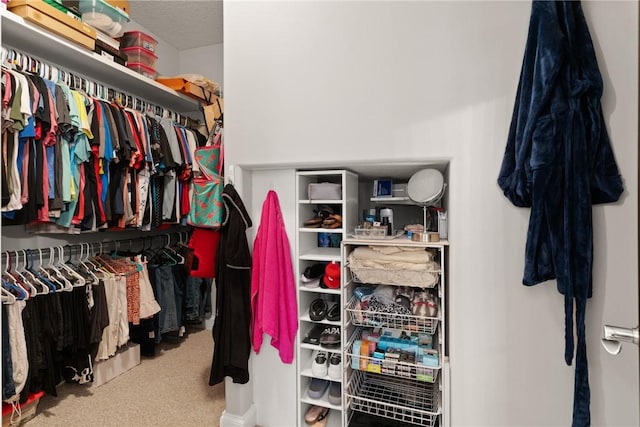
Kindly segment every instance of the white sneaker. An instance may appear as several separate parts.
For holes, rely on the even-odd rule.
[[[317,377],[326,377],[328,370],[328,353],[325,351],[318,350],[313,353],[312,371],[313,375]]]
[[[340,380],[342,377],[342,364],[341,355],[338,353],[332,353],[329,359],[328,375],[331,379]]]

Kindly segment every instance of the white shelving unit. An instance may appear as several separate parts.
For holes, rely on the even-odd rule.
[[[446,256],[449,241],[425,243],[411,241],[404,237],[388,240],[362,240],[350,238],[343,240],[343,292],[345,327],[350,338],[344,349],[343,362],[345,367],[344,398],[345,426],[349,425],[356,411],[400,422],[404,425],[435,426],[448,426],[448,357],[446,343]],[[436,297],[438,312],[436,317],[381,312],[367,308],[362,310],[352,292],[355,288],[363,285],[348,263],[349,256],[356,248],[366,246],[418,248],[431,252],[438,266],[438,283],[421,286],[412,285],[413,289],[422,287],[430,289]],[[364,329],[387,328],[413,333],[430,335],[432,339],[432,348],[438,352],[438,362],[431,364],[424,364],[417,360],[405,361],[378,356],[364,355],[353,344],[362,339]],[[367,285],[403,285],[398,283],[372,283]],[[385,272],[381,271],[379,277],[385,277]]]
[[[77,45],[26,21],[21,17],[5,9],[0,9],[2,36],[2,46],[8,49],[14,49],[50,64],[54,64],[63,69],[152,103],[174,111],[178,113],[201,118],[200,106],[199,102],[135,72],[83,47]]]
[[[320,350],[333,354],[338,353],[344,358],[344,349],[348,337],[345,332],[345,318],[343,308],[345,304],[341,287],[336,289],[319,287],[311,288],[305,286],[299,279],[307,268],[317,263],[342,262],[340,242],[346,238],[347,230],[353,230],[358,221],[357,205],[358,175],[346,170],[317,170],[313,171],[298,171],[296,175],[296,188],[297,200],[296,219],[298,226],[296,244],[296,275],[298,282],[299,329],[297,353],[298,426],[305,426],[304,416],[310,408],[315,405],[330,408],[327,425],[331,427],[345,426],[345,414],[343,410],[343,404],[337,405],[330,403],[328,399],[329,390],[319,399],[311,399],[308,394],[309,385],[314,378],[344,384],[344,375],[336,379],[327,376],[318,377],[313,374],[312,367],[314,352]],[[324,325],[328,327],[339,327],[341,332],[341,345],[335,348],[329,348],[302,342],[308,333],[318,325]],[[322,206],[328,206],[343,217],[342,227],[334,229],[304,227],[305,220],[314,217],[316,212]],[[318,321],[312,321],[309,315],[310,303],[318,298],[324,299],[329,307],[334,303],[338,303],[342,318],[336,322],[325,319]],[[321,182],[337,183],[341,185],[341,198],[337,200],[310,200],[308,196],[308,184]],[[333,236],[334,247],[319,247],[320,232]],[[342,392],[344,396],[344,386]]]

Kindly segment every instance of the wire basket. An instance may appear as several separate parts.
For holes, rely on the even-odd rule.
[[[354,364],[361,370],[388,376],[415,380],[421,382],[433,383],[437,380],[441,367],[439,364],[436,366],[427,366],[421,363],[404,362],[399,360],[387,359],[379,359],[374,357],[361,355],[359,349],[354,349],[354,342],[362,339],[362,328],[358,328],[349,341],[346,352],[346,363],[353,368]],[[366,369],[362,368],[366,365]]]
[[[408,331],[425,333],[433,335],[436,331],[440,320],[438,317],[425,317],[403,314],[389,313],[385,313],[367,310],[361,310],[358,305],[358,299],[354,297],[349,302],[346,309],[349,319],[352,324],[357,326],[376,327],[384,327],[398,329],[403,329]]]
[[[347,389],[347,399],[350,407],[354,410],[363,412],[408,423],[424,426],[434,426],[441,412],[439,387],[437,382],[433,384],[417,383],[415,381],[384,377],[359,371],[354,371]]]

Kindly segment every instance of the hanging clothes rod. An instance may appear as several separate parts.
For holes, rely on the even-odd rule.
[[[189,232],[185,231],[177,232],[165,233],[128,239],[124,239],[78,244],[70,244],[62,246],[65,259],[69,259],[84,253],[88,250],[91,256],[112,251],[138,251],[158,249],[176,244],[185,244],[188,240],[189,236]],[[1,253],[2,257],[5,261],[4,265],[12,264],[16,258],[16,254],[26,254],[23,256],[29,256],[38,261],[44,260],[48,261],[50,257],[57,257],[56,252],[59,246],[34,249],[26,249],[7,251]],[[139,248],[134,245],[142,243]]]
[[[177,123],[183,124],[183,116],[162,106],[157,105],[119,90],[97,82],[89,78],[49,63],[33,56],[14,49],[8,49],[2,46],[2,66],[13,67],[20,71],[36,74],[47,80],[64,82],[69,88],[81,91],[92,97],[109,102],[113,102],[123,107],[137,110],[144,113],[150,112],[158,116],[170,118]]]

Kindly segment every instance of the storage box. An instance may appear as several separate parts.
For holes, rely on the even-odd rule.
[[[168,77],[162,77],[157,79],[158,82],[164,85],[193,98],[203,101],[208,105],[215,104],[218,100],[217,96],[205,88],[190,82],[182,78],[176,77],[166,78]]]
[[[27,21],[35,24],[58,35],[83,46],[91,50],[95,48],[96,31],[91,27],[69,16],[44,2],[40,0],[13,0],[7,5],[10,11],[22,17]]]
[[[132,47],[140,47],[149,51],[155,53],[157,49],[157,40],[152,37],[151,36],[140,31],[130,31],[124,33],[124,35],[120,38],[121,48]]]
[[[373,197],[391,197],[392,195],[393,181],[389,179],[378,179],[374,180],[373,189]]]
[[[95,47],[94,52],[108,58],[118,64],[124,66],[126,65],[127,57],[121,53],[118,49],[115,49],[98,38],[95,41]]]
[[[121,10],[110,5],[102,0],[80,0],[78,3],[78,8],[82,13],[82,21],[95,28],[102,31],[111,37],[119,37],[123,35],[123,24],[126,24],[129,20],[128,14]]]
[[[407,187],[408,183],[404,183],[400,184],[393,184],[392,191],[392,196],[395,197],[408,197]]]
[[[23,424],[35,417],[40,398],[45,394],[42,390],[38,392],[29,395],[25,403],[19,405],[21,412],[20,417],[15,417],[13,424],[11,421],[12,410],[13,410],[11,405],[3,402],[2,407],[2,427],[11,427]]]
[[[65,6],[62,2],[62,0],[42,0],[46,3],[67,15],[79,20],[81,19],[81,15],[78,12],[77,8],[75,9],[71,9]]]
[[[309,200],[342,200],[342,188],[341,184],[325,182],[320,183],[308,183],[308,196]]]
[[[354,233],[355,237],[361,239],[371,239],[375,240],[382,239],[386,239],[387,227],[385,226],[374,226],[369,228],[359,227],[355,228]]]
[[[86,13],[93,17],[97,14],[103,15],[109,17],[114,22],[121,23],[125,23],[129,21],[128,13],[121,9],[122,8],[115,7],[107,2],[102,0],[78,0],[78,8],[82,15]]]
[[[140,63],[137,63],[127,62],[127,68],[129,68],[149,78],[154,79],[155,79],[157,75],[156,71],[152,68]]]
[[[121,48],[120,51],[127,56],[128,63],[138,63],[146,65],[148,67],[155,69],[156,62],[158,58],[151,52],[144,49],[140,47],[130,47],[126,48]]]

